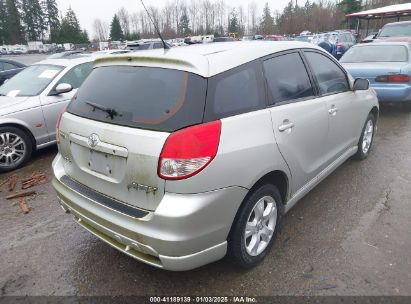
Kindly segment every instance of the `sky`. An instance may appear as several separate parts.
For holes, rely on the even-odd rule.
[[[59,9],[64,15],[66,11],[70,6],[75,12],[80,22],[82,28],[85,28],[89,33],[91,38],[94,35],[92,26],[94,19],[99,18],[108,22],[110,22],[114,14],[122,7],[126,8],[131,14],[142,9],[141,4],[139,0],[57,0],[57,2]],[[258,7],[258,15],[262,15],[262,10],[265,3],[268,2],[272,10],[282,10],[290,0],[276,0],[272,1],[264,0],[254,0]],[[226,4],[232,7],[242,5],[246,8],[253,0],[225,0]],[[169,0],[145,0],[146,6],[153,5],[159,7],[163,7],[168,2],[172,2]],[[188,4],[190,0],[185,0]]]

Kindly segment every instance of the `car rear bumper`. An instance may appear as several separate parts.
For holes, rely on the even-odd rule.
[[[247,193],[247,189],[239,187],[232,187],[199,194],[182,194],[166,193],[158,208],[153,212],[144,211],[144,217],[135,217],[112,209],[69,187],[61,181],[63,169],[63,159],[59,154],[53,162],[55,176],[52,183],[58,195],[58,202],[67,213],[71,213],[74,217],[75,222],[115,248],[136,259],[156,267],[168,270],[181,271],[193,269],[220,259],[225,256],[227,248],[227,237],[238,208]]]
[[[386,103],[407,102],[411,102],[411,86],[407,85],[397,84],[388,84],[384,85],[376,84],[371,84],[372,87],[376,92],[380,103]]]

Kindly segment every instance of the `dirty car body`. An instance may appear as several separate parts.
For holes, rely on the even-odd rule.
[[[58,123],[59,153],[53,163],[54,177],[53,182],[61,208],[73,215],[76,222],[101,239],[124,253],[153,266],[168,270],[184,271],[221,259],[229,252],[237,264],[243,267],[252,267],[263,258],[273,241],[280,217],[311,189],[348,158],[357,153],[363,132],[363,127],[371,113],[378,118],[378,103],[375,95],[366,85],[360,90],[355,90],[357,85],[336,60],[312,44],[296,42],[230,42],[222,44],[206,44],[168,50],[148,51],[96,60],[94,69],[74,98]],[[324,71],[317,70],[318,61],[326,65]],[[290,73],[283,73],[283,65],[288,66]],[[298,80],[294,79],[296,74],[304,76]],[[331,68],[335,75],[327,74]]]

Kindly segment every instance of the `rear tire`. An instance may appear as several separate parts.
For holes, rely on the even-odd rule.
[[[262,261],[269,251],[273,244],[279,227],[280,219],[280,208],[282,203],[282,199],[279,191],[276,186],[269,184],[265,184],[255,190],[246,197],[238,213],[231,229],[228,241],[228,256],[229,261],[236,265],[246,269],[253,267]]]
[[[18,128],[12,127],[0,127],[0,173],[8,172],[19,168],[25,164],[30,158],[32,153],[32,143],[29,137],[25,132]]]
[[[355,156],[356,159],[363,160],[367,158],[371,150],[374,138],[376,125],[376,121],[374,116],[371,112],[368,116],[363,128],[362,131],[360,139],[358,143],[358,150]]]

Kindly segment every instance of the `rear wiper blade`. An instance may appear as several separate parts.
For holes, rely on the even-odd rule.
[[[117,112],[114,108],[107,108],[98,104],[86,101],[83,103],[85,103],[92,107],[94,112],[97,109],[107,113],[108,114],[107,118],[111,117],[109,118],[112,120],[115,118],[113,117],[119,116],[121,117],[122,115]]]

